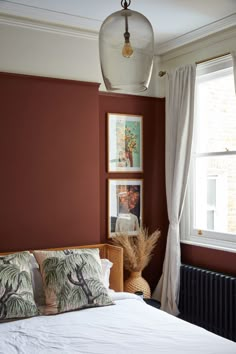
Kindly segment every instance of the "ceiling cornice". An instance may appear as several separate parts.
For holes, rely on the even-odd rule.
[[[2,1],[0,3],[0,23],[39,30],[52,32],[72,36],[90,39],[98,39],[98,27],[100,27],[101,21],[69,14],[52,11],[25,5]],[[156,55],[163,55],[173,50],[203,38],[231,27],[236,26],[236,13],[220,20],[185,34],[174,39],[160,44],[156,44]]]
[[[92,32],[98,32],[98,28],[100,28],[102,21],[97,20],[77,15],[49,10],[32,6],[14,3],[2,1],[0,1],[0,15],[5,16],[18,18],[22,18],[26,21],[29,20],[33,23],[37,23],[38,26],[41,23],[46,23],[52,25],[67,27],[82,30],[84,33],[85,31]]]
[[[208,25],[202,27],[198,29],[185,34],[174,39],[166,42],[158,46],[157,54],[160,55],[164,54],[177,48],[186,45],[203,38],[216,33],[227,29],[236,26],[236,14],[234,14],[229,16],[218,21],[216,21]]]
[[[85,30],[80,28],[64,26],[61,25],[48,23],[44,22],[44,23],[37,21],[30,20],[25,18],[21,18],[3,15],[0,12],[0,24],[3,24],[10,25],[22,28],[27,28],[35,30],[47,32],[60,34],[64,35],[93,40],[97,40],[98,38],[98,32],[94,31]]]
[[[197,61],[206,60],[205,53],[206,53],[205,49],[214,46],[214,48],[211,56],[217,56],[223,53],[231,52],[232,48],[230,44],[228,44],[228,40],[236,38],[236,26],[230,28],[208,36],[201,39],[202,40],[195,41],[184,46],[175,49],[160,56],[161,62],[167,62],[174,59],[175,61],[179,57],[187,56],[195,51],[195,60]]]

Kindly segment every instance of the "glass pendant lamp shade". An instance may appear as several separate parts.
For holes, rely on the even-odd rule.
[[[123,9],[112,14],[106,18],[101,27],[99,34],[99,49],[101,68],[104,81],[107,90],[112,91],[140,92],[147,89],[150,81],[153,66],[154,46],[154,36],[152,27],[147,18],[138,12],[128,9],[129,3],[122,1]]]

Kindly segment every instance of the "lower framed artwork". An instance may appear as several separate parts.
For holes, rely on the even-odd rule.
[[[108,238],[111,238],[122,233],[127,233],[132,236],[133,235],[137,235],[139,229],[142,225],[143,221],[143,179],[109,179],[108,182]]]

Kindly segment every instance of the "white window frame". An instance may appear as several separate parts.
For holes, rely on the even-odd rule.
[[[236,151],[224,151],[224,152],[196,153],[192,152],[190,168],[190,173],[185,204],[181,220],[180,228],[181,242],[184,243],[216,249],[220,249],[225,251],[236,252],[236,234],[232,233],[224,233],[207,230],[200,230],[193,227],[194,222],[193,207],[195,204],[194,186],[195,182],[194,180],[196,175],[195,166],[196,159],[199,157],[203,157],[227,156],[236,155]],[[223,57],[198,65],[197,70],[197,75],[206,75],[223,69],[227,69],[233,67],[233,64],[231,54]]]

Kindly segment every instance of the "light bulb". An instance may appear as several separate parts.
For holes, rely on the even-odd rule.
[[[125,41],[122,51],[122,53],[123,57],[128,58],[130,58],[133,54],[133,49],[129,41],[127,42]]]

